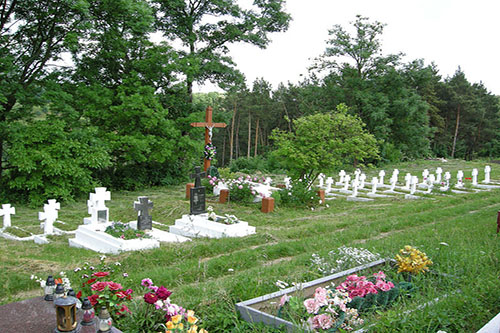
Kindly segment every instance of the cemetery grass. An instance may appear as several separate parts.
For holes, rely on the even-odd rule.
[[[233,214],[257,228],[257,234],[242,238],[198,239],[182,244],[164,244],[158,249],[107,256],[110,262],[119,261],[129,275],[127,287],[138,288],[141,279],[149,277],[158,285],[164,285],[174,292],[171,301],[195,311],[203,320],[203,326],[211,332],[280,332],[264,326],[245,323],[237,313],[235,303],[276,291],[275,281],[304,282],[321,276],[311,268],[311,253],[323,255],[343,245],[366,248],[391,259],[404,245],[413,245],[427,253],[434,263],[432,270],[454,276],[438,288],[430,287],[418,296],[403,301],[392,309],[378,313],[378,320],[370,330],[376,332],[395,331],[418,332],[434,332],[441,329],[450,332],[475,332],[500,311],[500,240],[496,233],[496,217],[500,207],[500,189],[474,194],[435,196],[428,200],[405,200],[401,198],[383,198],[368,202],[349,202],[340,199],[328,201],[329,207],[321,206],[314,210],[299,208],[278,208],[271,214],[261,214],[259,204],[218,204],[215,198],[210,198],[206,205],[212,205],[217,214]],[[100,255],[91,251],[67,247],[71,235],[51,236],[51,243],[46,245],[0,239],[0,304],[41,295],[42,291],[30,277],[31,273],[43,277],[80,266],[86,261],[98,264]],[[112,199],[108,204],[111,220],[126,222],[136,219],[133,203],[139,195],[148,195],[154,203],[153,220],[163,224],[160,228],[164,230],[189,209],[183,186],[153,188],[135,192],[112,192]],[[455,160],[446,163],[424,160],[383,167],[387,171],[397,167],[402,175],[407,172],[420,175],[424,168],[434,169],[439,166],[454,173],[461,168],[468,178],[473,167],[484,169],[485,161],[466,162]],[[58,218],[66,224],[54,225],[66,230],[74,230],[87,215],[86,198],[76,202],[62,205]],[[17,215],[12,216],[12,225],[32,233],[40,233],[37,209],[16,205]],[[500,165],[492,164],[492,180],[500,180]],[[436,299],[440,300],[421,308],[417,307]],[[368,176],[375,175],[377,170],[366,170]]]

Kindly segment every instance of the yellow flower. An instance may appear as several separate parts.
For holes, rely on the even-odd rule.
[[[174,324],[178,324],[182,319],[182,316],[180,315],[175,315],[174,317],[173,315],[171,319]]]
[[[183,323],[179,323],[178,326],[178,328],[182,331],[184,327]]]
[[[188,323],[190,324],[194,324],[199,320],[196,317],[192,316],[188,316],[187,319]]]
[[[198,326],[194,325],[192,326],[188,329],[187,333],[197,333],[197,327]]]
[[[207,333],[209,332],[204,329],[202,329],[197,333]]]
[[[194,314],[195,314],[193,310],[188,310],[187,312],[187,316],[194,316]]]
[[[166,324],[167,329],[171,330],[172,329],[176,326],[171,322],[173,321],[168,321]]]

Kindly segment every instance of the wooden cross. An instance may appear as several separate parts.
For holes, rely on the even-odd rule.
[[[205,127],[205,146],[210,143],[212,142],[212,131],[214,127],[217,128],[224,128],[228,125],[224,123],[213,123],[212,120],[212,111],[213,111],[212,107],[208,106],[206,110],[205,122],[199,122],[191,123],[191,126],[196,127]],[[204,159],[204,171],[208,171],[207,170],[210,166],[210,161],[205,158]]]

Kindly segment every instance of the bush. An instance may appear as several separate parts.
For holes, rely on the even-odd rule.
[[[229,166],[231,172],[241,172],[249,174],[256,172],[256,171],[267,172],[267,164],[266,159],[260,156],[252,157],[248,158],[244,157],[241,157],[235,160],[232,160]]]
[[[290,189],[282,189],[278,191],[281,204],[284,206],[311,207],[317,206],[320,202],[319,196],[316,190],[309,186],[309,181],[304,178],[298,178],[300,179],[290,181]]]

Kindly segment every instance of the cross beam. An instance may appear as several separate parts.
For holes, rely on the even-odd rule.
[[[205,127],[205,146],[210,143],[212,142],[212,132],[213,128],[224,128],[228,125],[224,123],[213,123],[212,120],[212,115],[213,111],[212,107],[208,106],[206,109],[205,120],[205,122],[196,122],[189,124],[193,127]],[[209,166],[210,168],[210,160],[204,159],[204,169],[206,172]]]

